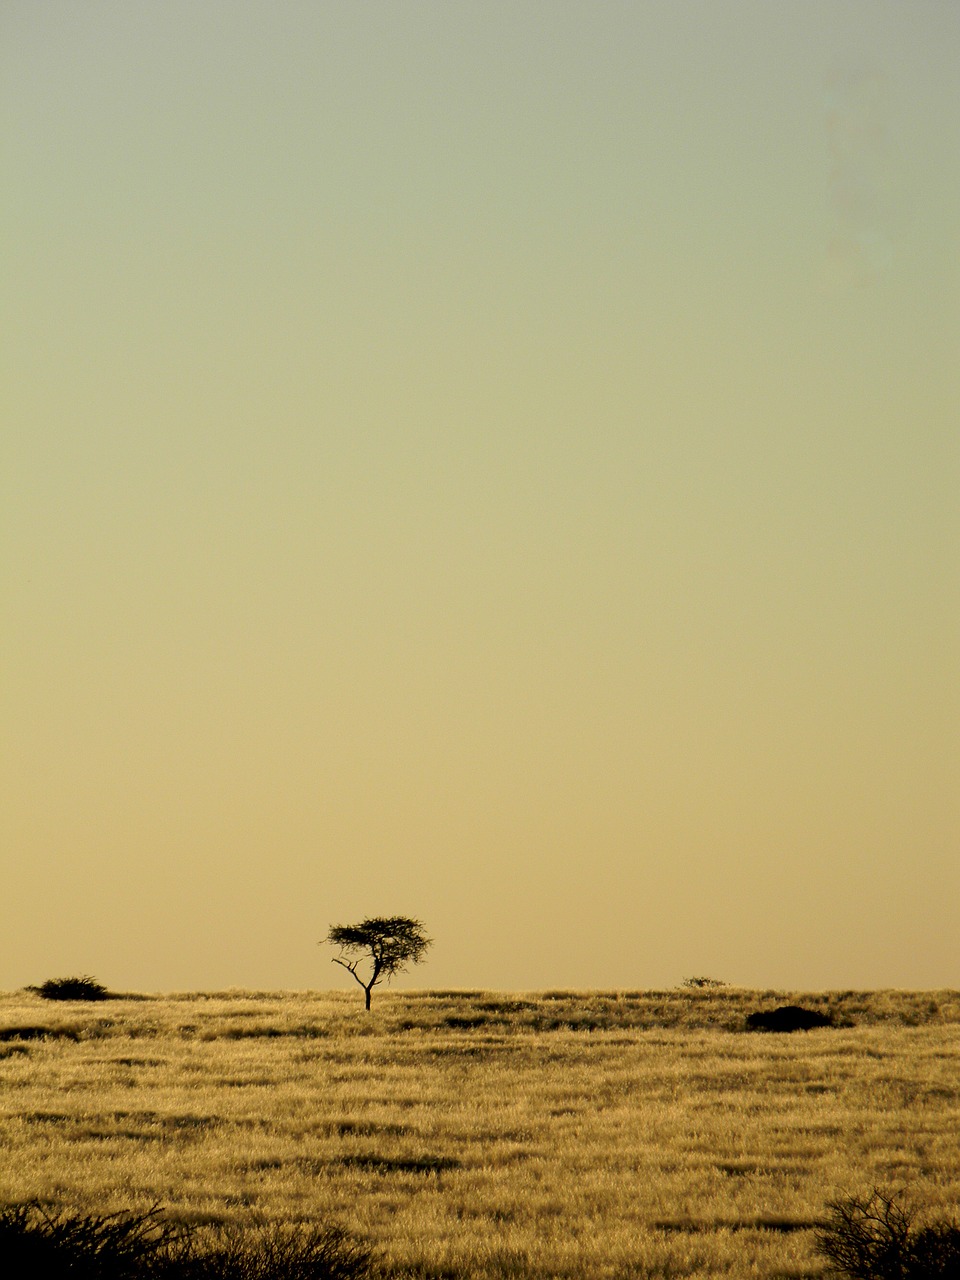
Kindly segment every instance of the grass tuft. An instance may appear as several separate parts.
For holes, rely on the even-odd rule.
[[[386,1174],[392,1173],[437,1174],[461,1167],[461,1162],[455,1158],[429,1155],[410,1157],[389,1157],[377,1155],[347,1155],[339,1157],[337,1162],[344,1166],[352,1166],[367,1169],[377,1173]]]
[[[75,1041],[80,1038],[78,1032],[69,1028],[53,1028],[41,1026],[29,1025],[0,1028],[0,1042],[6,1043],[13,1041],[20,1042],[32,1040],[61,1039],[67,1039]]]

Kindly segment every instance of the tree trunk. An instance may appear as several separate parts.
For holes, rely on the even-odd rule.
[[[365,992],[365,1007],[368,1012],[371,1007],[371,996],[372,986],[364,988]]]

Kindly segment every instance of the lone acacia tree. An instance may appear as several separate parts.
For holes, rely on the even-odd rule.
[[[404,969],[407,964],[417,964],[422,960],[432,941],[425,933],[423,923],[418,919],[399,917],[368,917],[356,925],[332,925],[324,942],[340,947],[341,955],[332,960],[349,971],[365,991],[365,1006],[368,1011],[371,1006],[371,994],[374,986]],[[371,966],[367,982],[360,974],[359,966],[368,960]]]

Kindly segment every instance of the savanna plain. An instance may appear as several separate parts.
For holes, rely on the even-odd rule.
[[[880,1188],[902,1189],[924,1210],[951,1217],[960,1201],[960,992],[762,992],[725,989],[662,992],[377,992],[369,1014],[355,992],[224,993],[122,996],[98,1003],[52,1003],[29,991],[0,995],[0,1203],[28,1202],[101,1214],[156,1206],[187,1225],[335,1222],[369,1243],[393,1276],[449,1278],[798,1277],[825,1273],[813,1237],[832,1200]],[[834,1027],[787,1034],[746,1031],[747,1013],[794,1003],[831,1014]]]

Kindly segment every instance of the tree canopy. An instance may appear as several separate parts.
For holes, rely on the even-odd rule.
[[[365,992],[365,1008],[370,1009],[372,988],[380,982],[405,969],[407,965],[420,963],[432,941],[426,934],[423,922],[417,919],[397,916],[393,917],[369,917],[355,925],[332,925],[324,941],[340,948],[341,955],[333,958],[333,963],[339,964],[350,972]],[[367,980],[360,974],[360,965],[370,964]]]

